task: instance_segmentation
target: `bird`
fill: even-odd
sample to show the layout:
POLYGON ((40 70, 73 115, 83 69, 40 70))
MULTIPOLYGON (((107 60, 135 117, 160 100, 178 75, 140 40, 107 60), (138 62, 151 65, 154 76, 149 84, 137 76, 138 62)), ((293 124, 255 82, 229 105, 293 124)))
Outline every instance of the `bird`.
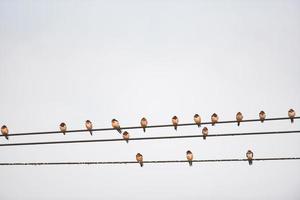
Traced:
POLYGON ((66 123, 62 122, 59 127, 61 132, 65 135, 65 134, 67 130, 67 128, 66 123))
POLYGON ((112 127, 117 130, 120 134, 122 133, 118 120, 114 119, 112 119, 111 124, 112 122, 112 127))
POLYGON ((123 139, 128 143, 129 138, 130 136, 128 132, 126 131, 124 131, 123 134, 123 139))
POLYGON ((148 124, 148 122, 146 118, 144 117, 143 117, 140 122, 141 126, 142 127, 144 132, 146 132, 146 128, 148 124))
POLYGON ((8 136, 9 131, 6 125, 3 125, 1 128, 1 132, 4 137, 8 140, 9 139, 8 136))
POLYGON ((294 120, 296 114, 294 110, 292 109, 291 108, 288 112, 288 115, 291 120, 291 124, 292 122, 293 124, 294 120))
POLYGON ((219 118, 217 114, 215 113, 213 113, 211 117, 212 125, 213 126, 218 122, 219 118))
POLYGON ((202 129, 203 139, 205 140, 208 134, 208 129, 209 128, 205 127, 202 129))
POLYGON ((246 154, 247 160, 248 158, 249 165, 252 165, 253 159, 253 152, 250 150, 248 150, 246 154))
POLYGON ((186 153, 186 157, 189 163, 189 166, 192 166, 193 155, 191 151, 189 149, 186 153))
POLYGON ((139 163, 142 168, 143 166, 143 155, 139 153, 136 154, 136 159, 138 163, 139 163))
POLYGON ((194 121, 198 126, 199 128, 201 125, 201 119, 200 115, 196 114, 194 116, 194 121))
POLYGON ((260 111, 259 116, 261 122, 263 123, 266 117, 266 113, 264 111, 260 111))
POLYGON ((179 121, 177 116, 173 116, 172 119, 172 123, 174 127, 174 128, 177 132, 177 128, 179 121))
POLYGON ((236 115, 237 125, 240 126, 241 121, 242 123, 243 117, 243 116, 241 112, 238 112, 236 115))
POLYGON ((92 131, 93 127, 92 122, 90 120, 86 120, 85 125, 87 129, 90 133, 91 137, 93 135, 92 131))

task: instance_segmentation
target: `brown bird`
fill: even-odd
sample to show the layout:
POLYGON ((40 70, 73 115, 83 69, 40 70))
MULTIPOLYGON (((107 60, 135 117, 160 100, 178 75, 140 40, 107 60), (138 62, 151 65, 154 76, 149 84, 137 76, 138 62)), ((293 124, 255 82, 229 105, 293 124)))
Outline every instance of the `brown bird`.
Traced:
POLYGON ((118 120, 114 119, 112 119, 111 123, 113 128, 117 130, 120 134, 122 133, 118 120))
POLYGON ((86 120, 85 125, 87 129, 90 133, 91 137, 92 136, 92 132, 93 126, 91 121, 90 120, 86 120))
POLYGON ((1 128, 1 132, 4 137, 8 140, 9 139, 8 136, 9 131, 6 125, 3 125, 1 128))
POLYGON ((143 158, 142 154, 138 153, 136 155, 136 159, 138 163, 139 163, 142 168, 143 166, 143 158))
POLYGON ((294 121, 294 119, 296 115, 295 111, 292 109, 291 108, 288 112, 288 115, 291 120, 291 123, 295 122, 294 121))
POLYGON ((205 140, 208 134, 208 129, 209 128, 205 127, 202 129, 203 139, 205 140))
POLYGON ((261 122, 263 123, 266 117, 266 115, 264 111, 260 111, 259 116, 261 122))
POLYGON ((186 153, 186 157, 189 163, 189 166, 192 166, 193 155, 191 151, 189 149, 186 153))
POLYGON ((195 114, 194 117, 194 121, 198 126, 199 128, 201 125, 201 117, 197 114, 195 114))
POLYGON ((213 113, 212 117, 211 115, 212 126, 213 126, 218 122, 219 118, 217 114, 215 113, 213 113))
POLYGON ((128 132, 126 131, 124 131, 123 134, 123 139, 128 143, 129 138, 130 136, 128 132))
POLYGON ((63 122, 62 122, 59 127, 61 132, 65 135, 67 130, 67 127, 65 123, 63 122))
POLYGON ((240 126, 241 121, 242 123, 243 117, 243 116, 241 112, 238 112, 236 115, 237 125, 240 126))
POLYGON ((144 117, 143 117, 140 122, 141 126, 142 127, 144 132, 146 132, 146 128, 148 124, 148 122, 146 118, 144 117))
POLYGON ((177 117, 178 116, 173 116, 172 119, 172 123, 174 127, 174 128, 177 132, 177 128, 179 121, 177 117))
POLYGON ((248 158, 249 165, 252 165, 253 159, 253 152, 250 150, 248 150, 246 154, 247 160, 248 158))

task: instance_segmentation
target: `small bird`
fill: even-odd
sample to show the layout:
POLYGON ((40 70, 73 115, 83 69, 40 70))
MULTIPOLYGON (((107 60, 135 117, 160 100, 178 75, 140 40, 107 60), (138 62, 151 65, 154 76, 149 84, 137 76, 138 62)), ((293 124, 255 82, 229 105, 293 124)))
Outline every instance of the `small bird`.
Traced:
POLYGON ((217 114, 215 113, 213 113, 211 117, 212 125, 213 126, 218 122, 219 118, 217 114))
POLYGON ((194 116, 194 121, 198 126, 199 128, 201 125, 201 119, 200 115, 196 114, 194 116))
POLYGON ((87 129, 90 133, 91 137, 93 135, 92 131, 93 127, 92 122, 90 120, 86 120, 85 125, 87 129))
POLYGON ((143 117, 140 122, 141 126, 142 127, 144 132, 146 132, 146 128, 148 124, 148 122, 146 118, 144 117, 143 117))
POLYGON ((128 143, 129 138, 130 136, 128 132, 126 131, 124 131, 123 134, 123 139, 128 143))
POLYGON ((246 154, 247 160, 248 158, 249 165, 253 165, 252 164, 253 160, 252 162, 253 158, 253 152, 250 150, 248 150, 246 154))
POLYGON ((205 140, 208 134, 208 129, 209 128, 205 127, 202 129, 203 139, 205 140))
POLYGON ((293 124, 294 120, 296 114, 294 110, 292 109, 291 108, 288 112, 288 115, 291 120, 291 124, 292 122, 293 124))
POLYGON ((142 168, 143 166, 143 158, 142 154, 138 153, 136 155, 136 159, 138 163, 139 163, 142 168))
POLYGON ((264 111, 260 111, 259 116, 261 122, 263 123, 266 117, 266 115, 264 111))
POLYGON ((9 139, 8 136, 9 131, 6 125, 3 125, 1 128, 1 132, 4 137, 8 140, 9 139))
POLYGON ((63 122, 62 122, 59 127, 61 132, 65 135, 67 130, 67 127, 65 123, 63 122))
POLYGON ((174 128, 177 132, 177 128, 179 121, 177 116, 173 116, 172 119, 172 123, 174 127, 174 128))
POLYGON ((118 120, 114 119, 112 119, 111 124, 112 122, 112 127, 117 130, 120 134, 122 133, 118 120))
POLYGON ((189 149, 186 153, 186 157, 189 163, 189 166, 192 166, 193 155, 191 151, 189 149))
POLYGON ((241 112, 238 112, 236 115, 237 125, 240 126, 241 121, 242 123, 243 117, 243 116, 241 112))

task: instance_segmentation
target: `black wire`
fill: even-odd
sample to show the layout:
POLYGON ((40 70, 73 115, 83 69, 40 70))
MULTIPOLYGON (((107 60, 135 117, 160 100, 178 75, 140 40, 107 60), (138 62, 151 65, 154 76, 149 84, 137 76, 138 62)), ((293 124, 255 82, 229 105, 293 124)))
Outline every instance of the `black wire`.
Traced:
MULTIPOLYGON (((131 164, 138 163, 135 161, 117 161, 113 162, 101 161, 89 161, 85 162, 24 162, 4 163, 0 163, 1 166, 10 165, 103 165, 122 164, 131 164)), ((218 162, 233 162, 248 161, 248 159, 212 159, 210 160, 193 160, 193 163, 218 162)), ((276 158, 258 158, 252 160, 254 161, 268 161, 289 160, 300 160, 300 157, 280 157, 276 158)), ((159 161, 143 161, 143 163, 152 163, 156 164, 171 163, 185 163, 189 161, 185 160, 161 160, 159 161)))
MULTIPOLYGON (((63 141, 59 141, 39 142, 19 143, 0 144, 0 146, 18 146, 33 145, 37 145, 58 144, 66 144, 81 143, 102 142, 124 141, 124 139, 118 138, 116 139, 108 139, 88 140, 81 140, 63 141)), ((260 132, 256 132, 236 133, 232 133, 214 134, 210 134, 206 136, 208 137, 214 137, 233 136, 237 136, 258 135, 264 135, 279 134, 283 134, 300 133, 300 130, 295 130, 293 131, 278 131, 260 132)), ((132 140, 149 140, 170 139, 189 138, 193 138, 202 137, 204 136, 199 134, 200 135, 192 135, 172 136, 166 136, 150 137, 130 138, 129 141, 132 140)))
MULTIPOLYGON (((55 134, 59 133, 60 134, 63 132, 59 131, 43 131, 41 132, 31 132, 15 133, 9 134, 9 137, 14 136, 19 136, 36 135, 55 134)), ((165 124, 163 125, 157 125, 147 126, 147 130, 149 128, 156 128, 169 127, 173 127, 173 124, 165 124)), ((286 117, 280 117, 278 118, 269 118, 264 120, 267 121, 271 121, 286 120, 290 120, 290 118, 286 117)), ((99 128, 97 129, 93 129, 90 131, 94 132, 107 131, 116 130, 113 128, 99 128)), ((85 129, 79 129, 75 130, 69 130, 64 133, 84 132, 89 132, 89 130, 85 129)), ((137 126, 131 126, 129 127, 122 127, 120 128, 126 130, 133 129, 139 129, 143 127, 137 126)), ((220 121, 215 125, 219 124, 234 123, 238 123, 234 120, 230 120, 232 121, 220 121)), ((196 124, 194 123, 185 123, 181 124, 176 125, 178 126, 196 126, 196 124)), ((247 122, 256 122, 261 120, 259 119, 250 119, 248 120, 244 120, 240 123, 247 122)), ((204 122, 200 125, 212 124, 212 122, 204 122)), ((300 117, 296 117, 293 119, 299 119, 300 117)), ((0 135, 0 137, 5 137, 2 135, 0 135)))

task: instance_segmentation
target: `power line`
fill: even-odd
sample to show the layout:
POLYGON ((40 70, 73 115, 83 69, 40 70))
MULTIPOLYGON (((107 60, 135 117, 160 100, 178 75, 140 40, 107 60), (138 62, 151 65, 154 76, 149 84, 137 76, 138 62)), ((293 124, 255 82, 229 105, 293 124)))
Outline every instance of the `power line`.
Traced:
MULTIPOLYGON (((41 132, 25 132, 15 133, 9 134, 9 137, 14 136, 19 136, 38 135, 55 134, 59 133, 60 134, 63 132, 59 131, 43 131, 41 132)), ((161 125, 154 125, 148 126, 145 128, 156 128, 169 127, 173 127, 173 124, 165 124, 161 125)), ((286 120, 290 120, 290 118, 286 117, 280 117, 278 118, 269 118, 264 120, 267 121, 273 121, 286 120)), ((100 128, 96 129, 92 129, 91 131, 95 132, 108 131, 116 130, 113 128, 100 128)), ((86 132, 89 132, 89 130, 85 129, 77 129, 73 130, 69 130, 64 133, 86 132)), ((130 126, 126 127, 122 127, 120 128, 126 130, 135 129, 140 129, 143 127, 139 126, 130 126)), ((216 123, 216 125, 218 124, 237 123, 236 120, 231 120, 229 121, 220 121, 216 123)), ((176 125, 178 126, 196 126, 196 124, 194 123, 183 123, 181 124, 176 125)), ((261 120, 259 119, 247 119, 249 120, 244 120, 240 123, 249 122, 256 122, 261 120)), ((201 125, 205 125, 212 124, 212 122, 202 122, 201 125)), ((299 119, 300 117, 296 117, 293 119, 299 119)), ((0 135, 0 137, 5 137, 2 135, 0 135)))
MULTIPOLYGON (((111 162, 107 161, 87 161, 83 162, 22 162, 4 163, 0 163, 1 166, 7 166, 16 165, 20 166, 28 165, 32 165, 36 166, 41 165, 103 165, 124 164, 137 164, 137 162, 135 161, 115 161, 111 162)), ((213 159, 209 160, 193 160, 193 163, 199 163, 218 162, 241 162, 248 161, 248 159, 213 159)), ((289 160, 300 160, 300 157, 280 157, 276 158, 272 157, 274 158, 257 158, 252 160, 255 161, 270 161, 289 160)), ((189 161, 185 160, 162 160, 158 161, 144 161, 142 162, 146 164, 149 163, 155 164, 176 163, 186 163, 189 161)))
MULTIPOLYGON (((0 146, 21 146, 37 145, 58 144, 67 144, 82 143, 103 142, 107 142, 124 141, 124 139, 118 138, 115 139, 108 139, 88 140, 80 140, 60 141, 39 142, 18 143, 16 143, 0 144, 0 146)), ((235 136, 264 135, 286 134, 299 133, 300 133, 300 130, 295 130, 293 131, 277 131, 259 132, 255 132, 235 133, 211 134, 207 135, 206 137, 218 137, 235 136)), ((200 135, 192 135, 172 136, 166 136, 152 137, 148 137, 130 138, 129 141, 140 140, 150 140, 171 139, 192 138, 200 138, 204 136, 199 134, 200 135)))

